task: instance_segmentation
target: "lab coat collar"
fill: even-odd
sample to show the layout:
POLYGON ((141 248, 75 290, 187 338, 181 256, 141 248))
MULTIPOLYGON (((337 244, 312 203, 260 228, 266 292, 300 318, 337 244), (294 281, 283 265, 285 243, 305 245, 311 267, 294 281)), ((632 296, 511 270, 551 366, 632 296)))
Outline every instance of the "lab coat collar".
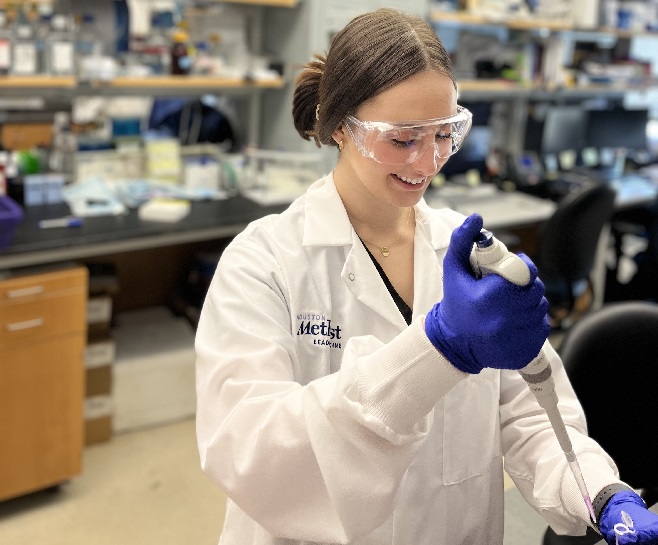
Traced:
MULTIPOLYGON (((305 193, 306 207, 303 240, 303 246, 338 246, 351 245, 353 241, 353 229, 344 206, 336 188, 333 177, 333 172, 312 184, 305 193)), ((440 222, 430 221, 430 215, 438 212, 429 207, 423 198, 415 207, 417 228, 422 228, 434 251, 448 247, 451 229, 442 228, 440 222)))
POLYGON ((303 246, 337 246, 348 245, 352 243, 352 227, 341 199, 335 186, 332 173, 331 173, 312 184, 305 193, 306 204, 303 242, 303 246))

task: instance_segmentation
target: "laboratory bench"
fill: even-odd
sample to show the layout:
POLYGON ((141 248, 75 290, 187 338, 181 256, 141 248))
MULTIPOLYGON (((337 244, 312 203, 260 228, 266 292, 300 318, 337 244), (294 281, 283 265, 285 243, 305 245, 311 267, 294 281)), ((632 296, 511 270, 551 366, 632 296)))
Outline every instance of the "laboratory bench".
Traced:
POLYGON ((39 227, 39 220, 59 218, 71 215, 67 204, 59 204, 25 207, 23 220, 16 226, 11 245, 0 250, 0 271, 65 261, 82 260, 87 258, 233 237, 245 228, 248 223, 262 216, 283 211, 287 207, 283 205, 263 206, 238 195, 224 200, 195 201, 191 203, 191 210, 188 216, 175 223, 141 221, 136 210, 132 209, 123 215, 111 216, 85 217, 82 226, 45 229, 39 227))

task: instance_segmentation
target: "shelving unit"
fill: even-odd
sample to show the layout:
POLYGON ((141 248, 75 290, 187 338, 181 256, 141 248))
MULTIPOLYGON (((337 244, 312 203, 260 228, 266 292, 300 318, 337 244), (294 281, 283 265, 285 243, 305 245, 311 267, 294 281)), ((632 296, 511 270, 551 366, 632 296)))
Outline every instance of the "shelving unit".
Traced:
MULTIPOLYGON (((79 81, 73 76, 11 76, 0 76, 0 97, 26 97, 55 98, 61 100, 71 100, 81 96, 100 96, 105 97, 128 96, 149 96, 153 97, 182 96, 192 97, 207 94, 219 94, 241 98, 246 101, 245 118, 245 143, 251 146, 260 146, 260 125, 262 93, 268 90, 281 89, 284 85, 284 78, 259 79, 201 76, 163 76, 141 77, 119 76, 107 81, 79 81)), ((250 49, 257 54, 261 51, 261 39, 262 11, 267 8, 296 8, 300 0, 216 0, 217 4, 243 6, 250 20, 249 29, 250 49)))
POLYGON ((221 91, 241 93, 245 91, 256 91, 264 89, 276 89, 284 86, 281 78, 257 81, 232 78, 218 78, 202 76, 172 76, 134 77, 118 77, 108 81, 78 82, 74 77, 38 76, 0 76, 0 96, 15 96, 19 93, 23 96, 42 96, 52 94, 62 97, 66 94, 71 97, 89 95, 110 95, 108 96, 143 94, 158 96, 173 94, 194 95, 201 93, 221 91))
MULTIPOLYGON (((584 98, 596 96, 603 97, 618 97, 629 91, 644 91, 658 87, 658 81, 648 80, 642 84, 624 85, 608 84, 600 84, 565 86, 543 85, 530 82, 517 82, 505 80, 460 80, 459 85, 461 98, 471 100, 500 100, 505 99, 558 100, 584 98)), ((434 10, 429 13, 429 21, 436 25, 443 25, 459 27, 490 26, 523 32, 535 32, 547 35, 558 33, 586 33, 592 36, 609 37, 613 39, 630 39, 641 36, 658 36, 657 32, 632 32, 623 30, 606 28, 592 29, 581 29, 566 21, 554 21, 537 19, 517 18, 502 19, 469 12, 448 12, 434 10)))
POLYGON ((297 6, 300 0, 222 0, 223 3, 240 4, 261 6, 276 7, 283 7, 292 8, 297 6))
MULTIPOLYGON (((519 151, 523 148, 528 109, 532 102, 563 103, 583 101, 589 99, 623 99, 627 92, 645 92, 658 88, 658 79, 647 77, 640 82, 626 83, 615 82, 586 84, 566 82, 567 78, 560 77, 554 80, 553 72, 549 70, 533 80, 515 81, 504 79, 470 79, 458 78, 459 100, 464 102, 473 101, 491 102, 496 104, 495 131, 497 145, 509 151, 519 151)), ((450 32, 479 28, 496 29, 505 29, 516 43, 536 41, 542 45, 538 48, 529 47, 543 57, 538 66, 557 66, 565 61, 563 47, 572 47, 577 42, 601 41, 613 44, 618 40, 627 40, 647 36, 658 36, 657 32, 642 31, 638 32, 607 28, 581 28, 566 20, 547 20, 525 17, 506 17, 502 15, 472 11, 448 12, 434 9, 429 12, 428 19, 440 35, 444 28, 450 37, 450 32)), ((536 66, 535 61, 529 60, 529 65, 536 66)))
POLYGON ((536 19, 518 18, 495 18, 468 12, 449 12, 437 10, 432 10, 429 16, 430 21, 434 23, 452 23, 464 26, 469 25, 487 25, 500 26, 514 30, 537 30, 560 31, 577 31, 594 32, 614 35, 621 38, 631 38, 636 36, 649 35, 658 35, 658 33, 647 31, 639 32, 629 31, 611 28, 600 28, 596 29, 580 28, 566 21, 556 21, 536 19))

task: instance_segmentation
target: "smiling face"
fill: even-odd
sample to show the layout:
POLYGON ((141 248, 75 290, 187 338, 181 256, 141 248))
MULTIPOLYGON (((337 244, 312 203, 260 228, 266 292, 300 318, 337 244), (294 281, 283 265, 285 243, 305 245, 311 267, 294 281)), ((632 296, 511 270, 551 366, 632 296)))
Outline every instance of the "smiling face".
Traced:
MULTIPOLYGON (((343 142, 343 150, 334 173, 335 182, 343 199, 356 199, 360 207, 367 203, 379 208, 385 207, 402 208, 415 205, 421 198, 433 177, 446 162, 448 158, 436 158, 433 134, 423 135, 422 151, 413 162, 402 165, 387 165, 362 155, 346 126, 342 124, 333 134, 334 140, 343 142)), ((402 123, 447 117, 457 113, 456 91, 450 77, 437 71, 425 71, 412 76, 361 105, 353 116, 362 121, 385 121, 391 123, 402 123)))

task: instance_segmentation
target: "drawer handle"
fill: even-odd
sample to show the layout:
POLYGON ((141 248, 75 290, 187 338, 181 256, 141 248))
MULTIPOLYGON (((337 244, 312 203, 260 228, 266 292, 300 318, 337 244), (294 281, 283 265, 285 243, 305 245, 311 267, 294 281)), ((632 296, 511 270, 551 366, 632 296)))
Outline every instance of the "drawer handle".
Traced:
POLYGON ((7 298, 15 298, 41 294, 45 291, 44 286, 40 285, 30 287, 11 290, 8 290, 6 293, 7 298))
POLYGON ((44 318, 34 318, 36 319, 27 320, 22 322, 18 322, 6 324, 6 330, 10 332, 14 332, 22 330, 34 328, 42 326, 44 323, 44 318))

